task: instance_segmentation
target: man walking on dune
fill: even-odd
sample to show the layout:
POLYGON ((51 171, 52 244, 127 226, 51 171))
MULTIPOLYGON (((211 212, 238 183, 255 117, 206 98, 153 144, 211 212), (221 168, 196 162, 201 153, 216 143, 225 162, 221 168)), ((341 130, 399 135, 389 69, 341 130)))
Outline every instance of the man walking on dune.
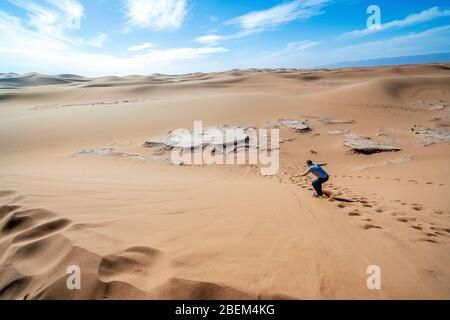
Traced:
POLYGON ((312 185, 315 190, 314 196, 319 197, 323 195, 322 188, 322 184, 328 181, 329 177, 328 173, 321 167, 328 165, 326 164, 322 164, 314 163, 310 160, 307 160, 308 169, 302 174, 299 176, 305 176, 309 174, 310 173, 314 174, 317 178, 313 180, 312 185))

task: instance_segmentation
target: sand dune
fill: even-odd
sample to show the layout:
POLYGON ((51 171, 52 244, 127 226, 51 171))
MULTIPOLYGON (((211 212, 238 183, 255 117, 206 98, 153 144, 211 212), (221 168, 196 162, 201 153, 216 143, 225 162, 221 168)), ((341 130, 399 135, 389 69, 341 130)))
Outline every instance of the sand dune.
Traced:
MULTIPOLYGON (((327 99, 330 99, 346 97, 347 101, 359 101, 364 103, 370 103, 367 98, 370 97, 377 97, 375 101, 378 103, 401 103, 408 107, 411 103, 411 96, 415 95, 418 91, 422 91, 426 90, 433 91, 446 91, 450 82, 450 77, 446 76, 442 76, 438 77, 434 76, 423 77, 417 76, 415 77, 397 77, 378 79, 343 87, 327 93, 326 94, 327 99)), ((411 107, 416 106, 413 103, 411 107)))
POLYGON ((407 299, 450 299, 450 232, 449 171, 450 64, 437 64, 382 67, 305 70, 232 70, 228 72, 91 78, 72 75, 0 74, 0 299, 407 299), (262 176, 258 165, 172 165, 169 160, 172 147, 148 142, 165 141, 178 128, 193 130, 194 120, 202 120, 204 128, 278 128, 280 132, 280 168, 275 176, 262 176), (325 188, 326 198, 313 198, 310 179, 300 177, 306 159, 327 163, 331 177, 325 188), (382 271, 382 290, 369 290, 366 285, 367 267, 378 264, 382 271), (72 265, 80 266, 81 290, 67 288, 67 268, 72 265), (366 152, 366 147, 375 148, 376 152, 366 152))
POLYGON ((3 74, 0 77, 0 87, 16 87, 41 86, 47 85, 66 84, 82 82, 86 81, 86 79, 80 76, 69 74, 63 74, 55 76, 51 76, 43 75, 36 73, 31 73, 22 75, 18 75, 13 73, 3 74))
MULTIPOLYGON (((187 280, 173 277, 168 271, 178 263, 167 258, 163 252, 152 248, 143 246, 131 247, 103 256, 74 245, 72 241, 61 233, 65 230, 78 232, 90 226, 75 223, 69 219, 59 218, 57 214, 44 209, 24 209, 19 205, 2 205, 0 209, 0 217, 2 241, 0 243, 2 250, 2 277, 0 297, 4 299, 143 299, 257 299, 257 296, 245 293, 227 286, 209 282, 187 280), (66 274, 60 267, 71 263, 76 260, 84 271, 82 286, 84 291, 68 291, 64 293, 66 286, 66 274), (141 290, 143 279, 146 279, 145 287, 151 286, 152 290, 141 290)), ((262 298, 280 298, 267 295, 262 298)))

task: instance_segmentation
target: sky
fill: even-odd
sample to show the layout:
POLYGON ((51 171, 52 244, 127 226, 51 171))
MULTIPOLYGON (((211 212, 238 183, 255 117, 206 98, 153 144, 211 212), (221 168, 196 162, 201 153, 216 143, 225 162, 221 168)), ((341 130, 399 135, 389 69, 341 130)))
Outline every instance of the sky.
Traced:
POLYGON ((168 74, 220 71, 238 68, 309 68, 347 61, 356 61, 380 58, 450 52, 450 2, 446 0, 285 0, 41 0, 0 0, 0 72, 59 74, 78 74, 88 76, 122 75, 163 73, 168 74))

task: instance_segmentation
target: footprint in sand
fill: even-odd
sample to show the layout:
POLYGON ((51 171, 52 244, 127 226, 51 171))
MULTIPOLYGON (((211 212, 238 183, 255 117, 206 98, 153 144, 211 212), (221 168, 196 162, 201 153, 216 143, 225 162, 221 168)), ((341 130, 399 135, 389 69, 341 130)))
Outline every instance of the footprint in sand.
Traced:
POLYGON ((376 225, 370 224, 365 224, 363 227, 364 230, 375 229, 382 229, 382 227, 376 225))
POLYGON ((328 190, 324 190, 323 193, 326 197, 331 198, 333 194, 329 191, 328 190))
POLYGON ((437 233, 436 231, 443 231, 450 234, 450 228, 446 228, 438 227, 440 228, 434 227, 429 228, 437 233))
POLYGON ((426 232, 423 234, 428 237, 437 237, 437 234, 426 232))
MULTIPOLYGON (((351 199, 340 197, 334 197, 336 201, 347 203, 351 203, 356 202, 352 199, 351 199)), ((339 195, 340 195, 340 193, 336 194, 339 195)))
POLYGON ((361 216, 361 214, 356 210, 354 210, 347 213, 349 214, 347 215, 352 216, 361 216))
POLYGON ((435 240, 430 238, 423 238, 419 240, 422 241, 433 243, 437 243, 439 242, 435 240))

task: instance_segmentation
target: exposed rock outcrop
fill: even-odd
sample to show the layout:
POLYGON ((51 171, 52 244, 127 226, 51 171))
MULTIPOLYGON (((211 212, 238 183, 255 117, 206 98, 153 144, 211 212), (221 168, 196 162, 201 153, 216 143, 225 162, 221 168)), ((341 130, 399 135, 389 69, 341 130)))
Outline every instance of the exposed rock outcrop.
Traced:
POLYGON ((239 148, 246 146, 250 139, 250 135, 253 129, 251 128, 236 127, 230 126, 225 126, 221 127, 216 127, 204 128, 199 131, 177 130, 170 132, 164 136, 148 140, 144 143, 144 147, 153 148, 160 148, 164 150, 170 150, 177 148, 186 150, 191 149, 191 150, 204 148, 207 147, 214 147, 216 152, 233 152, 238 151, 239 148))
POLYGON ((378 142, 370 139, 356 139, 350 138, 344 141, 344 146, 350 149, 356 153, 369 155, 371 154, 383 152, 394 152, 402 150, 397 147, 384 144, 378 142))
POLYGON ((303 132, 307 132, 312 130, 309 125, 308 125, 304 122, 299 120, 289 119, 279 119, 277 123, 278 126, 283 126, 288 127, 297 131, 298 132, 302 133, 303 132))

